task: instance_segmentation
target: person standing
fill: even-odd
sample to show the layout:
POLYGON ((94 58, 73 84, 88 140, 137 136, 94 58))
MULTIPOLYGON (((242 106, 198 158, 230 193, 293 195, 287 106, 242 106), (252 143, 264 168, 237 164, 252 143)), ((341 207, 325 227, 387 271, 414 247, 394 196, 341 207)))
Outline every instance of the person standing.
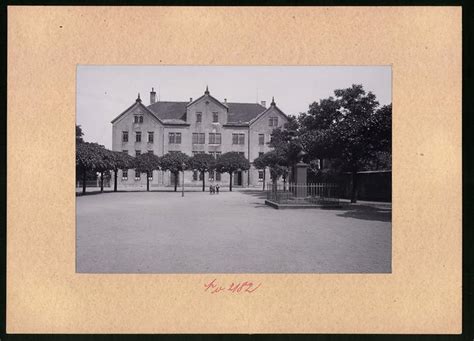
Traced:
POLYGON ((216 193, 219 194, 219 188, 220 188, 219 184, 216 184, 215 189, 216 187, 216 193))

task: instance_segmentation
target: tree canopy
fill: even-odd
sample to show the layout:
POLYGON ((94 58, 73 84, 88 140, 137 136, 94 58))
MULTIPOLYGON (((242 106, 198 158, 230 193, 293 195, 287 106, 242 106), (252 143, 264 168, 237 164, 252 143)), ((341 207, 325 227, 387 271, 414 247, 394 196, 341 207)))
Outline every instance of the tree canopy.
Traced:
POLYGON ((122 152, 114 151, 112 151, 113 162, 114 180, 114 189, 115 193, 117 190, 117 186, 118 182, 117 175, 119 169, 124 169, 133 168, 135 164, 134 162, 134 158, 126 153, 122 152))
POLYGON ((308 153, 310 158, 329 159, 334 160, 333 165, 339 167, 341 171, 350 171, 354 176, 354 181, 352 199, 355 200, 355 176, 358 171, 362 170, 383 152, 391 152, 391 105, 380 107, 373 93, 365 91, 361 85, 354 85, 350 88, 333 91, 335 96, 312 103, 306 114, 302 114, 299 118, 300 127, 299 132, 301 144, 308 153))
POLYGON ((205 178, 204 173, 209 171, 213 168, 215 163, 215 159, 212 155, 205 153, 200 153, 196 154, 188 160, 188 168, 194 170, 198 171, 203 174, 202 179, 202 190, 205 191, 205 178))
POLYGON ((270 169, 270 175, 274 184, 280 176, 286 177, 288 175, 289 169, 288 159, 286 157, 281 151, 277 150, 272 150, 262 155, 258 161, 259 165, 267 167, 270 169))
POLYGON ((174 180, 174 190, 177 191, 178 177, 179 172, 185 170, 188 166, 189 156, 181 152, 169 152, 160 158, 160 166, 162 170, 167 170, 175 175, 174 180))
POLYGON ((96 143, 85 142, 77 145, 76 148, 76 166, 86 170, 101 171, 113 169, 113 161, 112 152, 108 150, 103 146, 96 143))
POLYGON ((218 158, 216 159, 215 168, 218 172, 223 173, 229 173, 230 177, 229 190, 232 191, 232 173, 236 171, 243 170, 248 170, 250 167, 250 162, 246 159, 244 155, 240 154, 237 152, 228 152, 223 154, 218 158))
POLYGON ((287 160, 286 165, 295 165, 298 161, 298 155, 302 148, 300 143, 297 137, 298 137, 299 124, 296 118, 292 116, 289 116, 289 121, 284 125, 283 130, 280 126, 272 131, 269 146, 275 150, 279 155, 287 160))
POLYGON ((135 157, 134 164, 135 169, 141 173, 146 173, 147 189, 148 192, 150 187, 149 184, 150 178, 150 174, 155 170, 160 168, 160 161, 159 157, 151 153, 145 153, 135 157))
POLYGON ((82 137, 84 134, 80 125, 76 125, 76 143, 83 143, 84 141, 82 137))

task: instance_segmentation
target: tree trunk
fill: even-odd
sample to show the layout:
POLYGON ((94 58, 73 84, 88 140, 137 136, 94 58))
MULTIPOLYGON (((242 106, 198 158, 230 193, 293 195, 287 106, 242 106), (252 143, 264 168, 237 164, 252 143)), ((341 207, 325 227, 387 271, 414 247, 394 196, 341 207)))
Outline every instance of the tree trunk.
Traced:
POLYGON ((264 167, 263 172, 264 172, 263 176, 264 174, 263 179, 263 187, 262 191, 265 191, 265 187, 266 175, 266 170, 264 167))
POLYGON ((82 193, 85 194, 86 192, 86 186, 87 176, 87 172, 84 168, 82 176, 83 182, 82 187, 83 187, 82 189, 82 193))
POLYGON ((100 191, 103 192, 103 186, 104 188, 103 183, 103 173, 105 172, 101 171, 100 182, 100 189, 101 187, 100 191))
POLYGON ((357 201, 357 171, 353 171, 352 174, 352 181, 351 198, 351 203, 356 203, 357 201))
POLYGON ((229 191, 232 191, 232 172, 229 172, 230 178, 229 191))
POLYGON ((147 179, 147 193, 149 190, 149 173, 148 172, 146 173, 147 179))
POLYGON ((114 192, 117 192, 117 185, 118 179, 117 181, 118 175, 118 169, 115 169, 114 172, 114 192))
POLYGON ((202 191, 205 192, 205 172, 202 172, 203 179, 202 186, 202 191))
POLYGON ((177 192, 177 188, 178 182, 179 172, 177 173, 175 173, 175 180, 174 187, 174 191, 177 192))

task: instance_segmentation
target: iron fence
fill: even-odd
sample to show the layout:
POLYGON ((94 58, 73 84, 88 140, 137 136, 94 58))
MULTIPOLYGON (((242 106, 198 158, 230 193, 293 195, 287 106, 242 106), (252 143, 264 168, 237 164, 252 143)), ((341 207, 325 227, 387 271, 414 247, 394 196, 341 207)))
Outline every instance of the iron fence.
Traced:
POLYGON ((266 187, 267 199, 268 200, 281 204, 288 204, 295 203, 299 204, 303 203, 314 204, 332 204, 339 203, 339 196, 337 184, 327 183, 301 184, 289 183, 268 183, 266 187))

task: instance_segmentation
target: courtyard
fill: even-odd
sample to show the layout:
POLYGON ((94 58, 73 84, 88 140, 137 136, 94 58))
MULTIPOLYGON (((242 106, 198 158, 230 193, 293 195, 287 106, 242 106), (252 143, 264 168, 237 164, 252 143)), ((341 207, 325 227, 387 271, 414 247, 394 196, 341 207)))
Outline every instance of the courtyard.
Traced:
POLYGON ((391 204, 361 202, 353 205, 344 202, 341 209, 300 209, 276 210, 264 204, 264 193, 255 189, 230 192, 224 191, 217 195, 197 191, 187 192, 183 198, 180 192, 108 192, 76 197, 76 271, 82 273, 391 273, 391 204))

